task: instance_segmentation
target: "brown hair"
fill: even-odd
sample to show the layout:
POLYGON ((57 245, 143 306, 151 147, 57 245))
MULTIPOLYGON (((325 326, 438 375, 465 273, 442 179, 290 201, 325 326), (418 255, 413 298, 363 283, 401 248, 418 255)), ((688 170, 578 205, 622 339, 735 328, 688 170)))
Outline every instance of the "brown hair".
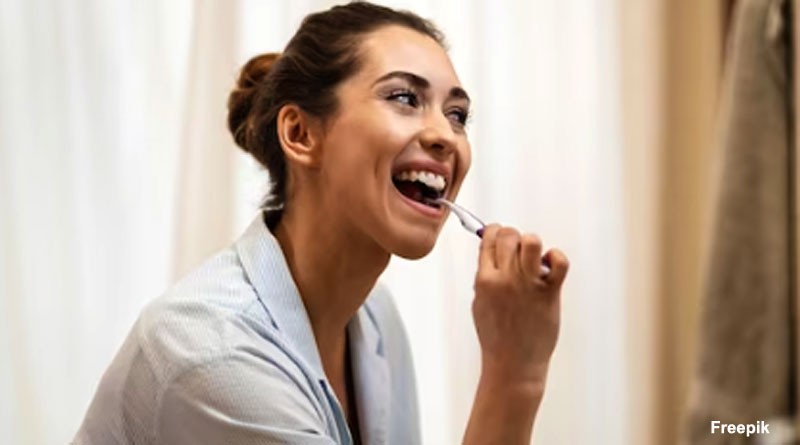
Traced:
POLYGON ((235 89, 230 93, 228 101, 228 126, 236 143, 268 170, 271 181, 270 191, 263 204, 266 208, 279 209, 285 205, 287 174, 286 162, 277 136, 277 114, 284 105, 292 103, 311 115, 324 119, 332 115, 338 106, 334 91, 335 87, 359 70, 358 38, 383 26, 397 25, 406 27, 431 37, 445 48, 444 36, 432 23, 410 12, 399 11, 365 2, 358 1, 306 16, 300 27, 281 54, 271 53, 255 56, 243 66, 235 89))

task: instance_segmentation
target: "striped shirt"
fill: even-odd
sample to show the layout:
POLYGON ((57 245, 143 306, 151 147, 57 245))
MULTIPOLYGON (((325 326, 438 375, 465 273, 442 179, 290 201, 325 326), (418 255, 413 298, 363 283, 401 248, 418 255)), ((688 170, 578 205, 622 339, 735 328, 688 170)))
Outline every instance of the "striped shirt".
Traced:
MULTIPOLYGON (((260 216, 233 245, 210 259, 145 308, 102 379, 73 444, 274 444, 352 444, 352 439, 343 411, 324 372, 309 320, 280 246, 260 216)), ((378 283, 347 326, 362 444, 420 444, 416 389, 410 353, 404 329, 388 291, 378 283)))

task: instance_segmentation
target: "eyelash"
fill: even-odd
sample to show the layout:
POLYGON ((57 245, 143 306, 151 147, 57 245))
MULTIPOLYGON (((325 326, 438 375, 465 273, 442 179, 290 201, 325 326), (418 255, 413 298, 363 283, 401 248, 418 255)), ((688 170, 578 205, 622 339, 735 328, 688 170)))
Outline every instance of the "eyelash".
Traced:
POLYGON ((470 115, 469 111, 459 108, 457 108, 450 111, 449 113, 455 113, 457 116, 457 122, 461 127, 465 127, 470 120, 470 115))
MULTIPOLYGON (((413 108, 419 107, 419 94, 410 89, 402 89, 393 91, 387 96, 387 100, 396 101, 413 108), (406 98, 407 100, 403 101, 399 100, 401 98, 406 98)), ((470 119, 470 112, 461 108, 456 108, 449 111, 447 115, 456 114, 456 123, 460 126, 464 128, 470 119)))
POLYGON ((408 89, 393 90, 386 99, 390 100, 395 101, 400 98, 407 98, 410 100, 407 102, 399 101, 402 103, 409 106, 416 108, 419 104, 419 96, 415 91, 408 89))

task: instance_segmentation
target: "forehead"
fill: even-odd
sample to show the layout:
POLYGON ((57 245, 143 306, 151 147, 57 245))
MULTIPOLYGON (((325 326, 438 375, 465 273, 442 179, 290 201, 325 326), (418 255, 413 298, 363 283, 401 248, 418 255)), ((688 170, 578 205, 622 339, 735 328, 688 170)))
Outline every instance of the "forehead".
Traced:
POLYGON ((460 81, 450 60, 444 49, 432 38, 415 30, 400 26, 390 25, 378 29, 366 35, 362 41, 359 47, 362 65, 358 76, 365 80, 374 80, 388 72, 397 71, 405 71, 426 78, 434 88, 439 87, 449 89, 455 86, 461 86, 460 81))

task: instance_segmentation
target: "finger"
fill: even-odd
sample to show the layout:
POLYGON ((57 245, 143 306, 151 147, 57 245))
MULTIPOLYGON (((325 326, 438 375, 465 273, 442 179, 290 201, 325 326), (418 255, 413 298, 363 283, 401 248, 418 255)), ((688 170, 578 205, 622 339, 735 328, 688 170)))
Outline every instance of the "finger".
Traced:
POLYGON ((497 245, 496 252, 497 264, 499 269, 518 273, 519 267, 518 248, 519 250, 520 237, 519 232, 515 229, 511 227, 503 227, 498 230, 496 245, 497 245))
POLYGON ((539 278, 541 274, 541 263, 542 241, 537 235, 525 233, 521 237, 520 242, 521 246, 520 255, 520 263, 521 269, 526 280, 530 281, 539 278))
POLYGON ((569 262, 565 254, 561 251, 557 249, 551 249, 544 255, 543 260, 549 263, 551 269, 550 273, 543 278, 547 283, 559 286, 562 284, 566 276, 569 266, 569 262))
POLYGON ((484 227, 483 235, 481 239, 479 257, 479 270, 486 269, 491 269, 493 270, 497 268, 496 257, 496 239, 497 233, 500 228, 499 224, 494 223, 484 227))

